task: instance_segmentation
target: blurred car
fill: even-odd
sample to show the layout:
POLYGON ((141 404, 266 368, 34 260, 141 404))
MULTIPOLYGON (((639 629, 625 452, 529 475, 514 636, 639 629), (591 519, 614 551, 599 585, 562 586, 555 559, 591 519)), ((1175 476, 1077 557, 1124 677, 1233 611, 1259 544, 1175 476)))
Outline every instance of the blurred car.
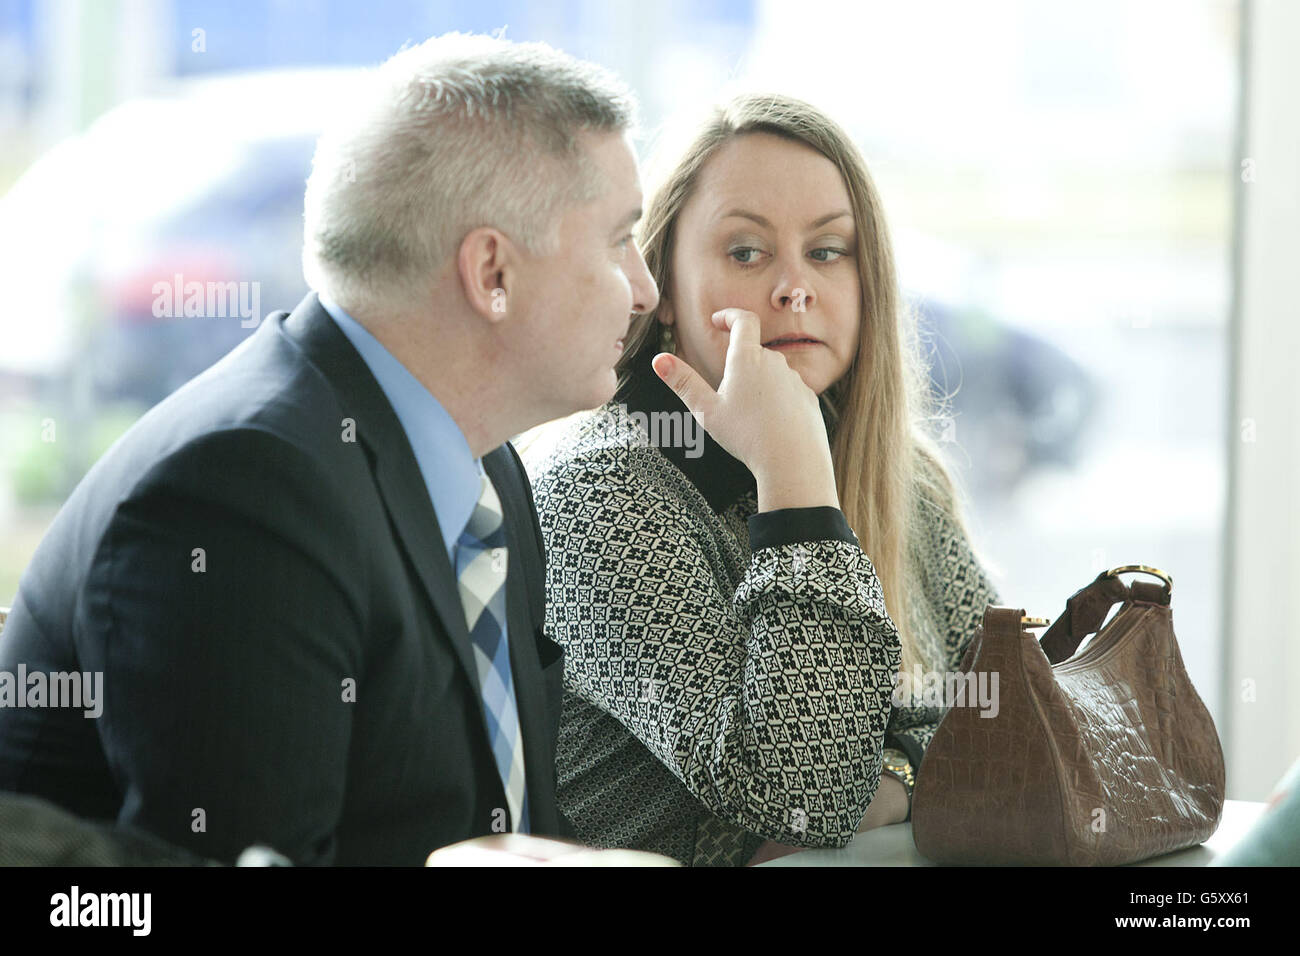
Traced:
MULTIPOLYGON (((241 283, 257 290, 259 315, 293 307, 306 291, 300 263, 303 191, 317 135, 357 82, 359 71, 329 69, 210 76, 180 81, 163 94, 126 103, 105 114, 82 135, 61 144, 37 161, 0 202, 0 273, 6 293, 0 381, 19 382, 70 421, 86 421, 116 406, 116 421, 142 412, 228 352, 254 330, 240 315, 197 317, 154 314, 158 283, 241 283)), ((978 489, 1007 490, 1028 469, 1052 461, 1068 462, 1091 407, 1090 380, 1081 368, 1049 343, 975 312, 920 296, 916 303, 935 348, 931 372, 936 393, 953 395, 952 421, 936 429, 972 462, 966 479, 978 489)), ((63 479, 46 494, 61 500, 102 449, 74 442, 64 448, 63 479)))
POLYGON ((962 469, 973 495, 999 497, 1010 493, 1029 470, 1050 465, 1073 466, 1084 434, 1100 398, 1094 381, 1084 367, 1046 339, 999 320, 974 307, 948 305, 935 300, 918 299, 914 303, 923 340, 930 342, 930 373, 932 389, 938 397, 950 396, 950 420, 939 421, 933 430, 952 460, 962 469))

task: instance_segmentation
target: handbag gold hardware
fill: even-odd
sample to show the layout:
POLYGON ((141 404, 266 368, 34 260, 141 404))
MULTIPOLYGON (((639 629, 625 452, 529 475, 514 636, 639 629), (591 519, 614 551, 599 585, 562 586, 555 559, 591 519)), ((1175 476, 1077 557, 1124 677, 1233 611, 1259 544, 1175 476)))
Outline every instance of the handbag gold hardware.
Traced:
POLYGON ((1172 589, 1172 576, 1156 568, 1144 565, 1136 564, 1117 567, 1105 572, 1104 577, 1115 577, 1122 573, 1133 572, 1147 573, 1160 578, 1172 589))

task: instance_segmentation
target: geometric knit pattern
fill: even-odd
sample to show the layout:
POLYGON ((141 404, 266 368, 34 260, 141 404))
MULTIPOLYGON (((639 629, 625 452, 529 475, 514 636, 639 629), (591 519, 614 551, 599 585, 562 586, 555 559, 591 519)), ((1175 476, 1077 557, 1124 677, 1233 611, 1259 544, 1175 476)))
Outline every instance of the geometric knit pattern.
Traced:
POLYGON ((490 743, 504 787, 513 831, 528 833, 524 761, 506 630, 506 576, 508 555, 501 503, 490 480, 483 474, 480 497, 455 549, 458 588, 473 646, 490 743))
MULTIPOLYGON (((718 514, 695 486, 612 401, 571 424, 554 450, 529 463, 547 558, 546 633, 565 649, 563 706, 557 752, 558 802, 585 844, 656 851, 688 865, 744 865, 766 838, 802 847, 843 847, 852 838, 880 783, 882 747, 907 737, 924 751, 945 711, 937 706, 894 707, 891 698, 901 655, 897 628, 888 615, 873 564, 859 546, 836 538, 750 550, 746 521, 758 508, 752 491, 718 514)), ((1001 603, 965 536, 937 509, 925 516, 930 532, 914 559, 922 574, 919 631, 935 634, 946 668, 956 671, 987 603, 1001 603)))

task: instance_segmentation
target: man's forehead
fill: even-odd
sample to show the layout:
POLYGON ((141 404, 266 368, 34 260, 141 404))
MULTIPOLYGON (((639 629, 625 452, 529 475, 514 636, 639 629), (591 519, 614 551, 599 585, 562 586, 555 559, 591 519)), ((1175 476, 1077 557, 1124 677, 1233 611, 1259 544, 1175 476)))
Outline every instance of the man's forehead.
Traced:
POLYGON ((589 152, 595 167, 594 173, 600 178, 600 198, 596 200, 607 207, 610 215, 621 224, 629 226, 639 218, 642 201, 642 194, 639 170, 635 154, 625 135, 611 133, 594 142, 589 152))

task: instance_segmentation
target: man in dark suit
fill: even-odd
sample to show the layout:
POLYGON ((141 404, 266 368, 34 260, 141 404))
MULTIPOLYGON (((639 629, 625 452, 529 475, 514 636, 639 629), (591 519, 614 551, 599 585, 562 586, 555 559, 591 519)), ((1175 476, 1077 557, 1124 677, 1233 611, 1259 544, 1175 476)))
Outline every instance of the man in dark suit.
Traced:
POLYGON ((101 679, 100 714, 49 693, 0 706, 0 789, 44 797, 81 816, 145 830, 204 857, 229 862, 251 844, 267 845, 299 864, 419 864, 439 845, 504 831, 566 835, 555 801, 554 748, 561 694, 562 653, 543 633, 543 549, 527 476, 508 438, 533 425, 608 400, 630 314, 654 308, 658 292, 629 234, 642 202, 635 161, 626 137, 632 111, 626 92, 605 72, 541 46, 449 35, 401 52, 378 70, 320 143, 307 191, 304 263, 313 291, 290 313, 274 313, 235 351, 149 412, 99 461, 67 501, 27 570, 0 642, 0 673, 101 679))

